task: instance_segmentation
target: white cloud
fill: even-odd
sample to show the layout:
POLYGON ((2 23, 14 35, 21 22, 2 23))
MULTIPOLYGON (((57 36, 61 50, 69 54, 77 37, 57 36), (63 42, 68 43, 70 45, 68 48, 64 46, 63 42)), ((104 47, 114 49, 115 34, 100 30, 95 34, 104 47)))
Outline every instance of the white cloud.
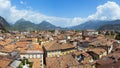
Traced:
POLYGON ((66 21, 68 21, 68 19, 66 18, 55 17, 51 16, 47 16, 37 12, 29 10, 19 10, 14 6, 12 6, 10 0, 0 0, 0 16, 4 17, 5 19, 11 23, 15 23, 16 21, 22 18, 27 19, 25 20, 29 20, 35 23, 39 23, 44 20, 46 20, 53 23, 54 24, 58 26, 60 25, 61 26, 66 26, 66 21), (63 23, 60 23, 61 22, 63 23))
POLYGON ((26 2, 25 2, 21 0, 20 0, 20 4, 25 5, 26 5, 26 2))
POLYGON ((0 0, 0 15, 8 19, 9 17, 10 12, 11 4, 9 0, 0 0))
POLYGON ((23 1, 20 1, 20 4, 24 4, 23 1))
POLYGON ((117 3, 110 1, 108 1, 108 2, 102 5, 99 5, 97 8, 97 9, 96 13, 89 16, 88 15, 88 19, 102 20, 111 20, 120 19, 120 7, 117 3))
MULTIPOLYGON (((120 12, 119 14, 120 10, 120 6, 116 3, 111 1, 109 1, 106 3, 102 5, 100 5, 97 7, 97 11, 93 14, 90 15, 86 18, 77 17, 71 18, 65 18, 50 16, 45 15, 38 12, 33 11, 29 10, 18 10, 17 7, 16 7, 12 5, 11 4, 10 0, 0 0, 0 16, 2 16, 8 21, 11 23, 14 23, 18 20, 22 18, 27 19, 25 20, 29 20, 35 23, 39 23, 44 20, 46 20, 50 22, 55 25, 60 26, 64 26, 62 27, 69 26, 77 25, 79 24, 89 20, 109 20, 120 19, 120 12)), ((21 0, 21 2, 19 3, 23 4, 25 3, 21 0)))

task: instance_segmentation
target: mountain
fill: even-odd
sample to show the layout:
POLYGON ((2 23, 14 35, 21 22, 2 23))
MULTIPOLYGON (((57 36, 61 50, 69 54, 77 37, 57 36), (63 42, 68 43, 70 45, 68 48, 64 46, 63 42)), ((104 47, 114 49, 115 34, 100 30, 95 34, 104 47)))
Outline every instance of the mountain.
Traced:
POLYGON ((105 20, 106 21, 96 20, 90 20, 92 21, 88 21, 82 24, 75 26, 74 26, 69 29, 80 30, 91 29, 95 29, 96 30, 100 28, 101 26, 109 24, 120 24, 120 20, 107 21, 105 20))
POLYGON ((9 29, 10 27, 9 23, 2 17, 0 15, 0 29, 5 30, 5 31, 9 29))
POLYGON ((120 24, 107 24, 102 26, 97 30, 120 30, 120 24))
POLYGON ((42 21, 41 23, 37 25, 38 29, 41 30, 51 30, 58 29, 62 29, 60 27, 56 27, 56 26, 46 21, 42 21))
POLYGON ((62 29, 60 27, 56 27, 56 26, 46 21, 42 21, 41 23, 37 24, 35 24, 29 21, 26 21, 25 19, 21 19, 17 21, 16 22, 13 26, 13 29, 16 30, 22 31, 26 31, 39 30, 49 30, 58 29, 62 29))
POLYGON ((120 20, 113 20, 115 21, 111 21, 107 24, 105 24, 99 27, 98 30, 120 30, 120 20))
POLYGON ((13 29, 16 30, 23 31, 32 30, 36 30, 36 24, 33 23, 29 21, 26 21, 25 19, 21 19, 17 21, 16 22, 13 26, 13 29))
POLYGON ((10 26, 8 22, 7 24, 7 22, 4 18, 0 16, 0 29, 4 30, 8 29, 6 30, 13 28, 11 29, 16 30, 23 31, 27 31, 31 30, 29 31, 34 30, 52 30, 56 29, 65 30, 71 29, 72 30, 82 30, 89 29, 93 29, 98 30, 96 29, 100 30, 109 29, 113 30, 111 29, 120 30, 120 20, 114 20, 110 21, 102 20, 104 21, 98 20, 91 20, 84 23, 80 24, 79 25, 68 28, 64 28, 58 27, 46 21, 42 21, 42 22, 38 24, 34 24, 34 23, 30 21, 26 21, 25 19, 21 19, 15 22, 16 23, 12 25, 12 26, 11 28, 11 24, 10 26))

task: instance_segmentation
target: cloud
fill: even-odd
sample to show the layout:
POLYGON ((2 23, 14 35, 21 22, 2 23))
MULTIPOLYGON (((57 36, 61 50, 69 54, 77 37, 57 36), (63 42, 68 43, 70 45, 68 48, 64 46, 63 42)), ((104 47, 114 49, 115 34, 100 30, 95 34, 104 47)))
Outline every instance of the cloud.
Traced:
POLYGON ((7 20, 9 18, 10 12, 11 4, 9 0, 0 0, 0 15, 6 18, 7 20))
POLYGON ((88 16, 88 19, 101 20, 111 20, 120 19, 120 6, 116 3, 112 1, 108 1, 108 2, 102 5, 99 5, 97 8, 97 9, 96 13, 92 14, 93 15, 88 16))
POLYGON ((23 1, 20 1, 20 4, 24 4, 23 1))
POLYGON ((25 2, 21 0, 20 0, 20 4, 25 5, 26 5, 26 2, 25 2))
MULTIPOLYGON (((69 18, 62 18, 58 17, 50 16, 45 15, 38 12, 33 11, 29 10, 18 10, 16 6, 12 6, 10 0, 0 0, 0 16, 4 17, 8 22, 13 23, 14 23, 18 20, 22 18, 27 19, 25 20, 29 20, 37 24, 45 20, 49 21, 50 22, 55 25, 64 27, 67 26, 72 26, 70 25, 71 23, 69 22, 73 21, 69 18)), ((22 0, 21 3, 22 4, 23 4, 22 0)))
MULTIPOLYGON (((119 14, 120 10, 120 6, 116 3, 112 1, 109 1, 102 5, 100 5, 96 8, 96 12, 92 14, 85 18, 78 17, 70 18, 65 18, 50 16, 45 15, 40 13, 41 12, 37 12, 30 10, 18 10, 17 7, 12 5, 10 1, 11 0, 0 0, 0 16, 2 16, 8 21, 11 23, 14 23, 18 20, 22 18, 26 19, 27 20, 31 21, 37 24, 37 23, 41 23, 40 22, 45 20, 50 22, 55 25, 64 27, 68 26, 72 26, 77 25, 89 20, 111 20, 120 19, 120 12, 119 14)), ((19 3, 23 4, 25 3, 21 0, 21 2, 19 3)))

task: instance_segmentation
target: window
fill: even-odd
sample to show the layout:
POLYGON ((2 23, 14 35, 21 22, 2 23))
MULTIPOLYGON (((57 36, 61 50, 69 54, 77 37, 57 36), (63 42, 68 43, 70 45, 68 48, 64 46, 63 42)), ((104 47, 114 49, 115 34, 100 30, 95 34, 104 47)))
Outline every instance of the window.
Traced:
POLYGON ((42 60, 39 61, 42 62, 42 60))
POLYGON ((42 66, 42 64, 39 65, 42 66))

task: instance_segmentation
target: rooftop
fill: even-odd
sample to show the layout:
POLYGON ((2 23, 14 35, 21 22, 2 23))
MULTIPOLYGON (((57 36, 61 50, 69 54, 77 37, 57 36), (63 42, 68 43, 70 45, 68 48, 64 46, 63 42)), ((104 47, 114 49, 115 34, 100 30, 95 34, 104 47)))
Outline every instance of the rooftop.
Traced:
POLYGON ((65 43, 59 43, 55 41, 51 41, 46 43, 45 42, 44 48, 45 46, 45 49, 49 51, 50 50, 62 50, 71 48, 75 48, 75 46, 71 44, 65 43))
POLYGON ((33 63, 32 68, 40 68, 40 59, 37 59, 33 58, 35 59, 30 58, 29 61, 30 59, 33 63))
POLYGON ((12 52, 13 50, 17 50, 21 52, 19 53, 43 53, 43 49, 42 48, 39 44, 26 42, 16 42, 15 44, 11 44, 6 46, 3 46, 5 47, 1 49, 1 51, 6 52, 12 52))
POLYGON ((7 68, 11 62, 13 60, 8 59, 6 56, 1 56, 0 54, 0 68, 7 68))
POLYGON ((63 55, 65 56, 55 57, 47 57, 46 60, 46 67, 49 68, 64 68, 74 66, 78 66, 79 64, 80 63, 71 56, 73 55, 63 55))

